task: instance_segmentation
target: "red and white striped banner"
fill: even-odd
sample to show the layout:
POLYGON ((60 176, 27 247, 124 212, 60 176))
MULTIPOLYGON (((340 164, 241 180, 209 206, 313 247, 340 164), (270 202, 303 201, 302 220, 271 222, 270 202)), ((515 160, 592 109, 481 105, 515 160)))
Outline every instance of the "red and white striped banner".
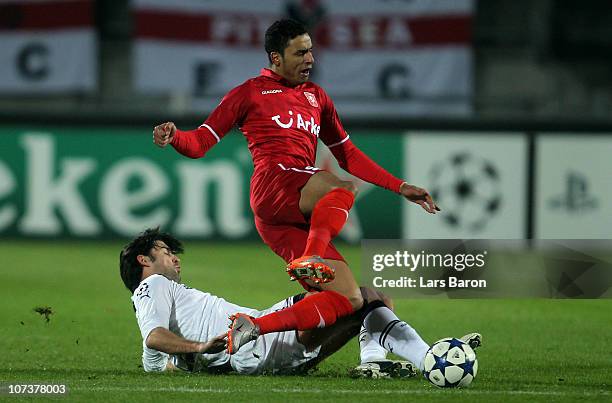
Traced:
POLYGON ((72 91, 90 91, 96 88, 97 66, 97 49, 93 18, 93 0, 17 0, 7 1, 1 0, 0 5, 0 42, 2 50, 0 54, 0 93, 56 93, 72 91))
POLYGON ((315 52, 315 66, 311 79, 324 87, 333 98, 339 110, 345 114, 386 116, 464 114, 470 113, 472 86, 471 26, 473 9, 473 0, 368 0, 310 0, 294 1, 268 0, 264 2, 211 0, 180 0, 169 2, 162 0, 134 0, 133 5, 136 24, 135 77, 137 89, 144 92, 157 92, 193 95, 195 100, 191 105, 196 109, 206 110, 214 106, 225 92, 258 73, 268 62, 263 43, 265 30, 274 20, 300 13, 312 15, 315 22, 311 31, 315 52))

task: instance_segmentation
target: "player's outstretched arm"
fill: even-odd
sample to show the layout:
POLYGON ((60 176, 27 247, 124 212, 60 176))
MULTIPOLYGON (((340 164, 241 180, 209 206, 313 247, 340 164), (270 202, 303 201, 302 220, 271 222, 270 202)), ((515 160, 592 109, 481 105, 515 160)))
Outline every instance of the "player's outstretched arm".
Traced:
POLYGON ((398 193, 408 200, 419 205, 426 211, 433 214, 440 209, 433 201, 427 190, 407 183, 397 178, 380 166, 361 151, 348 139, 340 144, 330 146, 330 150, 338 162, 340 167, 355 176, 365 181, 398 193))
POLYGON ((179 336, 165 328, 157 327, 150 332, 146 340, 146 347, 169 354, 192 353, 204 353, 213 354, 223 351, 226 347, 226 334, 219 335, 205 342, 192 341, 179 336))
POLYGON ((400 188, 400 193, 403 197, 412 202, 421 206, 425 210, 430 213, 434 214, 438 211, 440 211, 440 209, 434 202, 428 191, 422 188, 403 182, 400 188))
POLYGON ((163 148, 170 144, 173 139, 177 129, 173 122, 166 122, 161 124, 154 127, 153 132, 153 143, 162 148, 163 148))

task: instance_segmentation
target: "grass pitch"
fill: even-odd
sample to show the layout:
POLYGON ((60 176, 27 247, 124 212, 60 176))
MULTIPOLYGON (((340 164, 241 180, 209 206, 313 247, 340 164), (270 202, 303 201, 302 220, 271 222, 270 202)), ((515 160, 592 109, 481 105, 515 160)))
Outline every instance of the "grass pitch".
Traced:
MULTIPOLYGON (((484 334, 484 346, 478 350, 479 372, 471 387, 461 390, 437 389, 421 378, 405 380, 356 380, 346 377, 347 370, 358 363, 358 342, 353 341, 321 365, 318 371, 303 377, 257 377, 230 375, 145 374, 140 366, 141 340, 127 290, 123 286, 118 273, 119 243, 3 241, 0 245, 1 267, 0 341, 5 358, 0 369, 0 383, 46 383, 67 384, 69 395, 52 397, 57 400, 93 402, 98 401, 300 401, 385 401, 480 402, 515 401, 568 402, 581 400, 608 402, 612 400, 612 300, 395 300, 398 316, 412 324, 429 343, 446 336, 458 336, 477 330, 484 334), (53 313, 48 314, 34 312, 35 307, 50 307, 53 313)), ((221 296, 236 303, 261 309, 302 290, 287 280, 282 262, 262 244, 188 243, 183 258, 183 280, 186 284, 221 296)), ((359 250, 354 247, 340 247, 358 273, 359 250)), ((0 400, 17 401, 4 393, 0 400)))

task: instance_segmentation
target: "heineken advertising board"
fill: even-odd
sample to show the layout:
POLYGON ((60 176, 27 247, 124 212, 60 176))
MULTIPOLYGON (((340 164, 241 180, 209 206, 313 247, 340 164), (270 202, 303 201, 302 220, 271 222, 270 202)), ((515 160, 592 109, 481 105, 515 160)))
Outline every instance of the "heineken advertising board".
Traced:
MULTIPOLYGON (((83 238, 131 237, 145 228, 158 225, 182 238, 201 239, 257 239, 249 203, 249 183, 253 168, 244 138, 237 132, 228 135, 202 159, 194 160, 181 156, 171 148, 159 149, 151 143, 151 128, 127 129, 112 127, 45 127, 5 126, 0 129, 0 237, 83 238)), ((377 238, 398 238, 401 233, 401 199, 391 192, 357 181, 361 191, 342 236, 345 240, 357 241, 364 237, 377 238)), ((395 175, 401 176, 402 153, 401 134, 354 132, 351 137, 361 149, 395 175)), ((326 147, 321 146, 317 164, 343 176, 326 147)))
MULTIPOLYGON (((351 131, 351 138, 365 153, 395 175, 430 190, 442 209, 442 213, 432 216, 394 194, 353 177, 341 170, 327 148, 320 144, 316 165, 356 183, 360 190, 348 221, 340 236, 344 241, 357 242, 363 239, 427 239, 431 238, 514 239, 527 237, 527 218, 533 217, 535 238, 610 238, 610 181, 612 136, 537 134, 531 162, 525 132, 470 132, 418 131, 398 132, 372 131, 351 131), (534 203, 529 203, 529 193, 534 193, 534 203), (527 169, 530 164, 535 167, 535 174, 527 169)), ((130 237, 148 227, 160 226, 182 238, 239 240, 258 239, 249 204, 249 184, 253 167, 245 140, 239 132, 229 134, 202 159, 194 160, 180 155, 171 148, 159 149, 151 143, 151 128, 0 126, 0 237, 81 238, 101 238, 130 237)))

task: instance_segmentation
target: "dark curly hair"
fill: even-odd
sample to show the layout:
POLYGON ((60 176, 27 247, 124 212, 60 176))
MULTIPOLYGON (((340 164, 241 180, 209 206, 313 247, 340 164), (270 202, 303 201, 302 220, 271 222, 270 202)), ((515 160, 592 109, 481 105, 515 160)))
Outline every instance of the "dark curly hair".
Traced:
POLYGON ((125 246, 120 253, 119 259, 120 273, 122 279, 127 289, 133 293, 138 286, 142 279, 142 267, 138 261, 136 256, 141 255, 150 256, 150 252, 154 247, 156 241, 163 241, 169 248, 173 254, 178 254, 183 252, 183 248, 182 243, 171 235, 160 231, 159 227, 151 229, 147 229, 125 246))
POLYGON ((266 31, 265 36, 265 49, 271 64, 272 60, 270 54, 273 52, 277 52, 282 55, 290 40, 296 37, 307 33, 305 26, 300 22, 290 19, 276 20, 266 31))

